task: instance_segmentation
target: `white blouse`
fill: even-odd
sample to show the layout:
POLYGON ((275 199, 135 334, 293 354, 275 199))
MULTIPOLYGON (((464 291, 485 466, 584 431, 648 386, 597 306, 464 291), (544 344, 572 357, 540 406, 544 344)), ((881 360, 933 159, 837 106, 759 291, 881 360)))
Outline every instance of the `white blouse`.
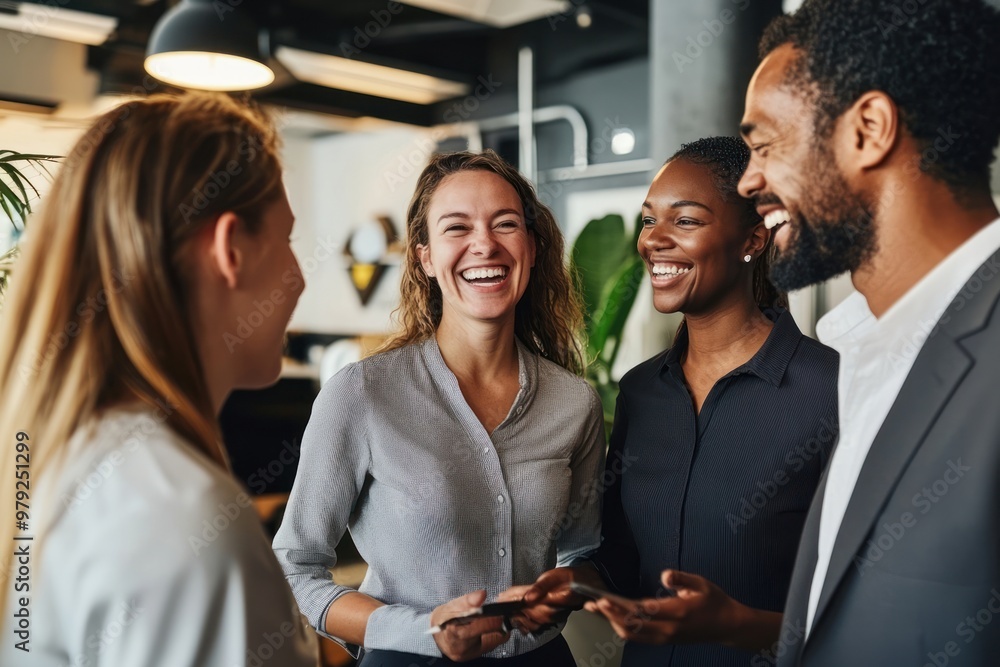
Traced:
POLYGON ((165 425, 163 413, 143 407, 114 409, 72 437, 68 462, 53 480, 32 488, 32 517, 43 516, 45 530, 31 542, 30 653, 17 649, 10 622, 19 594, 8 593, 0 664, 137 667, 207 665, 222 667, 269 664, 293 667, 316 664, 316 637, 305 626, 266 539, 247 493, 224 471, 215 466, 165 425))

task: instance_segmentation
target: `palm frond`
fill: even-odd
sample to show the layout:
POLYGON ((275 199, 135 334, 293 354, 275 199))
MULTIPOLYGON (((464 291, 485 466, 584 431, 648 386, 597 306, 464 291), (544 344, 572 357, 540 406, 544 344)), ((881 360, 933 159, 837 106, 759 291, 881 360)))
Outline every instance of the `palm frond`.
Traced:
POLYGON ((21 153, 7 149, 0 149, 0 208, 12 224, 15 230, 20 231, 27 216, 32 210, 32 203, 39 198, 40 192, 26 173, 26 168, 33 168, 37 175, 47 180, 51 179, 51 173, 48 169, 48 164, 59 160, 58 156, 39 154, 21 153))
POLYGON ((7 149, 0 149, 0 217, 7 217, 14 230, 15 245, 0 256, 0 305, 7 289, 11 273, 19 252, 16 243, 17 236, 23 229, 27 217, 32 211, 32 203, 40 198, 40 192, 31 179, 38 177, 51 181, 52 175, 47 166, 59 160, 58 156, 28 153, 22 153, 7 149), (26 169, 32 169, 35 173, 26 173, 26 169))

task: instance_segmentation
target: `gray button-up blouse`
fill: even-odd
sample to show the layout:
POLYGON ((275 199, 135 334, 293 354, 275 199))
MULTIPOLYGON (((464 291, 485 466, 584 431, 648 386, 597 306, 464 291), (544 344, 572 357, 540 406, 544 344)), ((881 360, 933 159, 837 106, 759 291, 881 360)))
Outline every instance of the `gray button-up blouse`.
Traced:
MULTIPOLYGON (((595 391, 582 379, 518 345, 520 389, 505 420, 488 434, 463 397, 456 378, 444 362, 434 337, 424 342, 373 356, 344 368, 325 385, 316 400, 303 439, 300 462, 284 520, 272 546, 303 613, 317 630, 325 634, 325 615, 331 603, 352 589, 332 583, 330 569, 336 562, 335 548, 347 528, 369 569, 359 591, 387 604, 370 615, 364 647, 441 656, 429 629, 434 607, 473 590, 486 589, 490 599, 513 585, 532 583, 544 570, 576 561, 598 547, 600 539, 601 481, 605 449, 602 406, 595 391)), ((526 653, 557 635, 558 628, 536 637, 513 632, 510 640, 486 656, 505 657, 526 653)))

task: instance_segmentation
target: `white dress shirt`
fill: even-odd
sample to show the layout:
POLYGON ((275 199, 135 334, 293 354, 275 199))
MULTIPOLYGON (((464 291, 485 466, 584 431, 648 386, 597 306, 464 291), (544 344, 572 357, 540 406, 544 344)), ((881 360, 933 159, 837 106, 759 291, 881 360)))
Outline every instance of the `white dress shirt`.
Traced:
POLYGON ((817 334, 820 340, 841 353, 838 383, 840 438, 830 462, 821 513, 818 541, 818 556, 810 591, 806 629, 811 629, 837 537, 854 488, 872 444, 930 332, 968 280, 1000 246, 1000 222, 999 218, 976 233, 929 272, 877 320, 871 312, 864 296, 856 291, 817 323, 817 334))
MULTIPOLYGON (((29 544, 33 553, 30 598, 30 653, 14 649, 15 635, 8 628, 0 645, 0 665, 31 667, 242 667, 262 664, 301 667, 316 665, 318 648, 314 634, 307 630, 268 543, 249 497, 226 471, 213 464, 164 424, 164 413, 140 407, 115 409, 77 431, 68 444, 67 464, 55 474, 32 479, 32 518, 45 518, 43 529, 29 544)), ((9 593, 4 619, 9 627, 14 603, 9 593)))

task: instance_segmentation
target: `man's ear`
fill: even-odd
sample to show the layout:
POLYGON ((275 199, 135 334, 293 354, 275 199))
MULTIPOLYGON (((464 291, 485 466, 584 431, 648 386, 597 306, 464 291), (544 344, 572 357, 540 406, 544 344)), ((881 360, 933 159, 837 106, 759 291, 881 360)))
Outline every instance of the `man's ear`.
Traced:
POLYGON ((227 286, 231 289, 235 288, 239 283, 246 259, 241 249, 238 238, 241 232, 242 220, 234 212, 225 212, 216 219, 211 235, 210 255, 215 268, 223 278, 227 286))
POLYGON ((847 152, 839 157, 847 157, 849 161, 841 166, 846 167, 852 166, 859 170, 868 170, 879 166, 884 162, 897 143, 900 126, 898 107, 888 95, 880 91, 869 91, 860 96, 856 102, 845 112, 840 121, 846 125, 842 129, 847 133, 851 143, 850 147, 844 146, 847 152))
POLYGON ((432 263, 430 261, 430 251, 429 246, 422 244, 417 244, 416 248, 419 260, 423 269, 428 277, 435 277, 432 263))

